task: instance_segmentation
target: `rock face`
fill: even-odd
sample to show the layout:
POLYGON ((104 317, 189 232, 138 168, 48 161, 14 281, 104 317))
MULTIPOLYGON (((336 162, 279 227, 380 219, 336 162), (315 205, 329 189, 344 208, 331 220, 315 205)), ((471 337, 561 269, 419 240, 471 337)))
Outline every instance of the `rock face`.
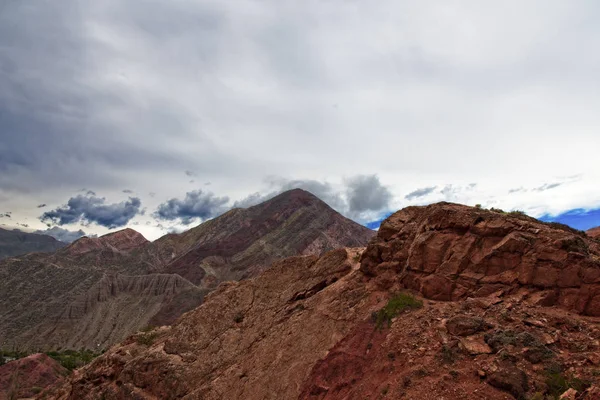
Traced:
POLYGON ((420 292, 425 298, 448 301, 487 295, 499 291, 506 291, 521 287, 527 287, 540 291, 540 302, 545 305, 560 305, 585 315, 600 316, 600 243, 590 240, 579 232, 554 224, 546 224, 519 214, 507 214, 473 208, 454 204, 440 203, 425 207, 409 207, 396 213, 383 222, 376 239, 371 243, 363 256, 361 269, 368 275, 390 274, 398 278, 405 287, 420 292))
POLYGON ((596 227, 596 228, 589 229, 586 233, 587 233, 587 235, 593 238, 600 238, 600 227, 596 227))
POLYGON ((157 326, 174 322, 177 317, 199 305, 206 294, 223 281, 246 279, 255 276, 279 259, 302 254, 318 255, 337 247, 365 245, 374 232, 343 217, 310 193, 300 190, 292 190, 256 206, 245 209, 236 209, 181 234, 169 234, 151 243, 135 230, 127 229, 97 238, 83 238, 52 254, 32 254, 0 262, 0 348, 29 350, 76 349, 104 349, 148 325, 157 326))
POLYGON ((38 394, 47 387, 61 380, 70 372, 57 362, 44 354, 34 354, 27 357, 7 363, 7 364, 0 366, 0 400, 16 399, 21 398, 31 398, 38 394))
POLYGON ((16 231, 5 230, 0 228, 0 259, 17 256, 33 252, 53 252, 67 245, 66 243, 61 242, 50 236, 16 231))
MULTIPOLYGON (((368 398, 465 399, 558 398, 570 386, 578 390, 578 399, 595 399, 598 392, 597 368, 600 364, 600 326, 598 318, 580 315, 590 313, 594 282, 589 282, 597 268, 596 243, 558 225, 546 225, 519 215, 506 215, 445 203, 434 206, 404 209, 386 220, 359 260, 360 249, 339 249, 322 256, 293 257, 280 261, 254 279, 224 283, 207 296, 203 305, 185 314, 172 326, 134 335, 77 372, 64 385, 58 385, 40 398, 50 399, 250 399, 364 399, 368 398), (568 286, 549 278, 544 285, 521 280, 520 271, 536 260, 535 268, 578 268, 575 277, 568 277, 568 286), (409 294, 424 295, 422 308, 389 308, 409 294), (423 290, 422 282, 438 275, 443 283, 439 290, 423 290), (562 301, 568 289, 575 298, 585 297, 585 307, 562 301), (383 314, 389 318, 389 325, 376 323, 383 314), (478 277, 466 280, 465 272, 478 277), (515 279, 507 272, 517 270, 515 279)), ((522 273, 535 281, 535 274, 522 273)))

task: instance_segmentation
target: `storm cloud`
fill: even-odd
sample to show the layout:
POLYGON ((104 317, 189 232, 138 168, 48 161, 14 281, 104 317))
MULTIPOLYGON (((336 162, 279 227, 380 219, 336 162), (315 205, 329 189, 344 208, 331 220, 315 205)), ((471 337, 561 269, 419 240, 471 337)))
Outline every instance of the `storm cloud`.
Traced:
POLYGON ((133 218, 140 213, 141 199, 134 197, 130 197, 129 200, 118 203, 106 204, 105 198, 101 198, 91 195, 79 195, 69 199, 66 205, 44 213, 40 218, 41 222, 54 223, 60 225, 72 224, 80 222, 86 224, 94 223, 101 226, 111 229, 124 226, 133 218))
POLYGON ((405 199, 410 200, 416 199, 419 198, 424 197, 433 192, 438 187, 436 186, 430 186, 432 187, 428 187, 417 189, 411 192, 405 196, 405 199))
POLYGON ((234 202, 233 207, 246 208, 268 200, 283 192, 297 188, 305 190, 313 194, 337 211, 348 217, 363 221, 369 220, 370 216, 379 212, 389 210, 393 196, 390 190, 381 183, 377 175, 357 175, 346 179, 341 185, 334 185, 328 182, 315 180, 288 179, 277 177, 270 177, 265 180, 271 189, 265 195, 258 192, 253 193, 242 199, 234 202))
POLYGON ((349 212, 353 215, 359 216, 366 212, 376 212, 388 209, 391 201, 393 197, 391 192, 386 186, 382 185, 379 179, 376 175, 362 175, 348 179, 346 192, 349 208, 349 212))
POLYGON ((195 191, 187 192, 184 199, 173 198, 161 204, 153 215, 158 219, 173 221, 178 220, 184 225, 188 225, 197 220, 205 220, 217 216, 227 210, 226 204, 230 201, 228 197, 219 197, 210 192, 204 192, 200 189, 195 191))
MULTIPOLYGON (((272 174, 285 177, 290 185, 307 189, 344 214, 362 218, 389 200, 384 190, 381 202, 359 187, 348 193, 346 178, 376 172, 392 195, 391 207, 403 206, 402 202, 450 199, 471 204, 497 201, 504 209, 538 207, 538 214, 600 205, 596 153, 600 145, 599 57, 590 56, 600 45, 600 9, 595 3, 533 0, 488 3, 432 1, 382 0, 376 4, 335 0, 325 2, 233 1, 92 1, 64 0, 59 8, 52 2, 4 1, 0 9, 0 210, 14 210, 13 220, 38 217, 41 211, 34 207, 43 202, 55 207, 82 187, 92 188, 100 195, 118 199, 123 188, 132 188, 150 210, 194 188, 189 181, 212 182, 211 190, 247 206, 283 189, 286 181, 265 187, 264 178, 272 174), (463 189, 471 180, 480 183, 477 190, 448 191, 409 199, 404 196, 415 189, 450 183, 463 189), (546 182, 562 182, 560 177, 583 173, 580 182, 534 191, 546 182), (511 187, 529 190, 509 195, 511 187)), ((148 227, 144 234, 156 238, 162 231, 148 227)))
POLYGON ((44 230, 38 230, 33 233, 46 235, 51 236, 60 241, 66 243, 70 243, 84 236, 92 237, 96 237, 96 235, 87 235, 84 231, 80 229, 76 231, 72 231, 55 226, 44 230))

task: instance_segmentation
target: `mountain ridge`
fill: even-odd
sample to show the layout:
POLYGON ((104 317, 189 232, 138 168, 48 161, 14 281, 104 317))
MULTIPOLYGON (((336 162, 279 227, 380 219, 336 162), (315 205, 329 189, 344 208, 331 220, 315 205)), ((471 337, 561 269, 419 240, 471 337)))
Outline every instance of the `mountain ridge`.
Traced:
POLYGON ((0 228, 0 260, 4 258, 18 256, 33 252, 53 252, 68 245, 48 235, 38 234, 0 228))
POLYGON ((71 376, 68 382, 45 393, 43 399, 111 398, 168 399, 184 398, 261 400, 266 399, 352 399, 376 397, 463 400, 477 396, 488 399, 557 398, 569 390, 571 398, 591 400, 599 398, 600 388, 596 372, 600 351, 600 333, 597 304, 600 297, 600 244, 581 233, 555 224, 546 224, 529 217, 440 202, 429 206, 405 208, 387 218, 366 249, 338 249, 321 256, 287 257, 252 279, 223 283, 206 297, 205 302, 169 326, 135 334, 71 376))
POLYGON ((256 206, 233 210, 180 234, 169 234, 151 243, 133 229, 126 229, 96 238, 82 238, 67 247, 50 254, 30 254, 0 262, 0 304, 8 306, 0 308, 0 348, 10 348, 51 350, 57 348, 94 349, 105 348, 123 339, 128 335, 149 325, 171 324, 183 313, 201 304, 205 295, 224 281, 247 279, 260 273, 278 259, 303 254, 321 254, 336 247, 364 245, 375 233, 345 218, 308 192, 296 190, 284 193, 256 206))

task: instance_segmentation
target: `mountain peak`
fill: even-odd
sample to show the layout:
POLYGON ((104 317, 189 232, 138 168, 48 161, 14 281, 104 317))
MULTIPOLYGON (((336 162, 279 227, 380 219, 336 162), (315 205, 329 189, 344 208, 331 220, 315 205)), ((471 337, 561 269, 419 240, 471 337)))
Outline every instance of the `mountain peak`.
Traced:
POLYGON ((83 237, 77 240, 67 247, 65 251, 71 255, 77 255, 93 251, 109 249, 115 251, 128 251, 141 246, 149 242, 142 234, 130 228, 125 228, 125 229, 103 235, 97 238, 83 237))

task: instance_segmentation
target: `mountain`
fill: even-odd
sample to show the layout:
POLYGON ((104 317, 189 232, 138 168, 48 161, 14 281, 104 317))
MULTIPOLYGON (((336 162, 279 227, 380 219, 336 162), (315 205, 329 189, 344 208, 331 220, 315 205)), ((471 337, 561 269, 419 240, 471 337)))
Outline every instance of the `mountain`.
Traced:
POLYGON ((300 189, 295 189, 281 194, 261 204, 245 209, 234 209, 221 216, 179 235, 168 235, 156 241, 158 248, 168 248, 178 255, 164 268, 165 272, 176 273, 196 284, 206 288, 214 288, 220 282, 228 280, 241 280, 258 274, 275 260, 296 255, 321 254, 332 249, 341 247, 364 246, 375 232, 342 216, 312 194, 300 189))
POLYGON ((596 227, 596 228, 589 229, 586 233, 588 234, 588 236, 595 238, 600 238, 600 227, 596 227))
POLYGON ((338 249, 321 256, 293 257, 281 260, 255 278, 222 284, 205 298, 204 304, 182 316, 175 324, 133 335, 39 397, 43 399, 118 398, 159 399, 359 399, 374 398, 441 399, 503 399, 544 398, 599 399, 600 384, 597 372, 600 361, 600 243, 579 232, 558 224, 546 224, 518 213, 504 213, 445 203, 422 207, 408 207, 388 217, 359 259, 362 249, 338 249))
POLYGON ((256 206, 245 209, 235 209, 181 234, 169 234, 151 243, 131 228, 97 238, 82 238, 51 254, 31 254, 0 261, 0 348, 25 350, 80 349, 103 349, 148 326, 158 326, 172 323, 177 317, 201 304, 205 295, 224 281, 246 279, 257 275, 277 259, 304 254, 318 255, 337 247, 365 245, 374 232, 345 218, 310 193, 300 190, 291 190, 256 206))
POLYGON ((0 229, 0 259, 21 255, 33 252, 53 252, 67 245, 66 243, 61 242, 50 236, 44 235, 11 230, 0 229))

